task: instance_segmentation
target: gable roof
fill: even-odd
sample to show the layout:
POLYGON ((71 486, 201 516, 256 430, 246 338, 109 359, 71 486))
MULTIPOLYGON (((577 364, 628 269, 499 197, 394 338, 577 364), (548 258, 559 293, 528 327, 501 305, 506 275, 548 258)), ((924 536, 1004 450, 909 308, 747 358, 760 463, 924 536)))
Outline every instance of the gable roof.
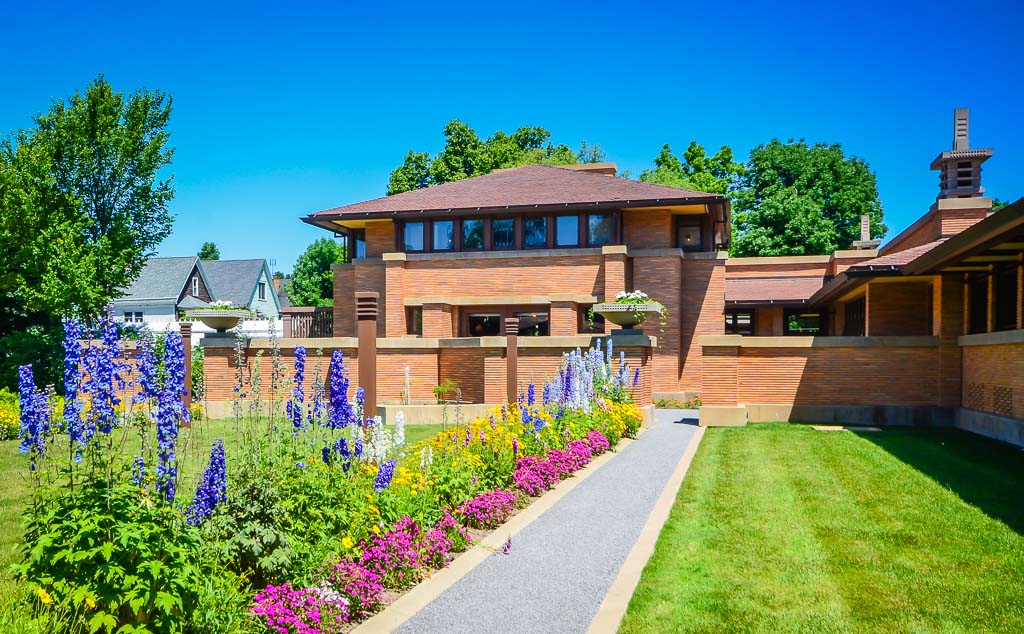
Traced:
POLYGON ((430 211, 439 212, 474 211, 486 209, 537 210, 569 205, 664 206, 675 204, 688 204, 728 200, 724 196, 564 168, 540 165, 529 165, 516 168, 495 171, 484 175, 334 208, 314 213, 304 218, 304 222, 330 228, 330 220, 383 217, 430 211))
MULTIPOLYGON (((200 263, 197 256, 182 257, 149 258, 146 262, 138 277, 126 288, 122 290, 123 296, 113 300, 115 304, 139 303, 140 301, 175 302, 188 282, 192 270, 200 263)), ((199 265, 200 275, 203 267, 199 265)))
POLYGON ((288 286, 291 282, 291 278, 282 278, 280 281, 280 285, 276 292, 281 308, 288 308, 292 307, 291 301, 290 301, 287 290, 288 286))
POLYGON ((265 266, 265 259, 247 259, 245 260, 209 260, 202 263, 210 284, 211 296, 220 301, 231 301, 235 307, 244 307, 248 306, 253 296, 255 287, 265 266))

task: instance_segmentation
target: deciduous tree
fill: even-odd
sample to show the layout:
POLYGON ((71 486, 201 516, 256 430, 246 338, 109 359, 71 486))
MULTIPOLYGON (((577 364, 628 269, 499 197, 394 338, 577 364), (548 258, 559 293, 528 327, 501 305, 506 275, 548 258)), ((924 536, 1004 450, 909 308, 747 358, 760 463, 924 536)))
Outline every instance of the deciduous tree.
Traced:
POLYGON ((310 244, 298 259, 290 282, 286 287, 289 301, 294 306, 333 306, 333 275, 331 264, 344 262, 346 253, 345 247, 328 238, 321 238, 310 244))
POLYGON ((208 241, 203 243, 197 254, 200 260, 220 260, 220 254, 219 247, 213 241, 208 241))

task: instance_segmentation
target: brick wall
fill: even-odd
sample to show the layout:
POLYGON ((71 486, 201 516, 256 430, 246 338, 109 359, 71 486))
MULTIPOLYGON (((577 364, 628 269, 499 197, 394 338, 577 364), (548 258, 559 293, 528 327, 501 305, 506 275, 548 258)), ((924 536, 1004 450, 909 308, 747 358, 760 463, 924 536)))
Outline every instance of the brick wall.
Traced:
MULTIPOLYGON (((805 277, 824 276, 828 271, 830 265, 828 261, 816 261, 799 263, 781 264, 760 263, 756 265, 748 265, 738 264, 734 258, 727 262, 727 277, 731 279, 742 278, 787 277, 805 277)), ((765 258, 757 258, 759 262, 765 258)))
POLYGON ((740 347, 706 347, 704 351, 705 384, 702 396, 704 405, 725 406, 740 404, 898 406, 927 406, 938 404, 939 393, 938 347, 852 346, 846 347, 766 348, 740 347))
POLYGON ((366 257, 371 258, 379 257, 384 253, 395 252, 395 246, 394 223, 388 219, 381 221, 368 221, 365 228, 366 234, 366 257))
POLYGON ((333 336, 338 337, 356 336, 354 297, 355 289, 355 274, 354 265, 350 264, 333 266, 333 336))
POLYGON ((930 282, 877 282, 868 284, 868 293, 867 308, 868 334, 872 336, 927 336, 932 334, 932 308, 933 292, 930 282))
POLYGON ((963 363, 962 406, 969 409, 1020 419, 1024 419, 1024 343, 1009 343, 997 345, 972 345, 962 347, 963 363))
POLYGON ((624 244, 631 249, 656 248, 674 248, 673 223, 673 217, 669 211, 651 211, 624 211, 622 215, 624 244))
POLYGON ((757 307, 755 314, 755 336, 783 336, 784 332, 784 326, 783 322, 784 316, 782 307, 757 307))
MULTIPOLYGON (((678 346, 681 371, 675 390, 702 390, 702 381, 711 374, 704 370, 702 363, 702 350, 698 338, 703 335, 724 334, 725 260, 685 260, 682 269, 681 320, 675 329, 682 334, 678 346)), ((656 381, 655 389, 660 392, 662 388, 656 381)))

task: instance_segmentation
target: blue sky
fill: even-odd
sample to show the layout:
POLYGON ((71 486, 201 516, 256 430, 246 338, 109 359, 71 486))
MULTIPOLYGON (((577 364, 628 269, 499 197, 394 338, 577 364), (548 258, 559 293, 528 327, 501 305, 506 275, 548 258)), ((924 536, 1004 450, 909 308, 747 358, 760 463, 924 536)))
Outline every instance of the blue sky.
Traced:
POLYGON ((1016 31, 1024 21, 1024 2, 890 2, 821 3, 555 2, 480 3, 294 4, 157 2, 48 4, 6 3, 0 11, 3 80, 0 84, 0 132, 28 126, 31 116, 103 72, 118 90, 145 87, 171 92, 176 197, 170 207, 177 217, 174 234, 160 248, 161 255, 191 255, 205 239, 219 243, 224 258, 266 257, 286 271, 309 242, 326 234, 297 220, 308 212, 383 195, 389 173, 410 149, 437 151, 445 121, 461 117, 483 136, 527 124, 548 127, 557 143, 597 142, 613 161, 636 177, 666 142, 681 151, 694 138, 714 150, 727 143, 744 159, 751 148, 774 137, 840 142, 846 151, 866 159, 876 172, 891 236, 927 210, 937 191, 937 174, 927 169, 932 158, 951 144, 953 108, 971 107, 971 145, 997 150, 983 169, 988 194, 1009 200, 1024 196, 1024 40, 1016 31))

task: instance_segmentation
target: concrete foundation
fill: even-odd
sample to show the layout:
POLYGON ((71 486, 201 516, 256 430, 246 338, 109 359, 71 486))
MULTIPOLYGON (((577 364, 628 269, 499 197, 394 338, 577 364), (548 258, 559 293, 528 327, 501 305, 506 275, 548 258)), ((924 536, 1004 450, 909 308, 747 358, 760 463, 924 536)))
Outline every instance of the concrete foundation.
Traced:
POLYGON ((747 409, 743 406, 702 406, 699 411, 699 425, 703 427, 720 426, 744 426, 747 422, 747 409))
POLYGON ((745 408, 750 422, 787 422, 844 425, 922 426, 953 426, 954 414, 953 408, 929 406, 846 406, 747 404, 745 408))
POLYGON ((955 415, 954 424, 957 428, 1024 448, 1024 420, 996 415, 964 408, 958 408, 955 415))

